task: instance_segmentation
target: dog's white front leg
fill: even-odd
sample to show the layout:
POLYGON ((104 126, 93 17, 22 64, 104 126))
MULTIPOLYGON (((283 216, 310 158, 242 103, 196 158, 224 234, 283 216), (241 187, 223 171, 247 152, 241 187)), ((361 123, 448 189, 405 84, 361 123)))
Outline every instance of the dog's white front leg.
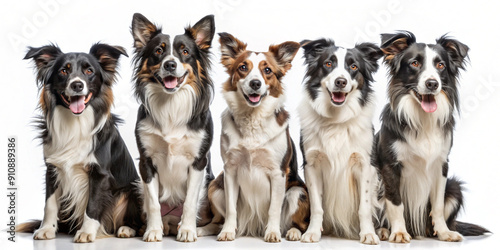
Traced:
POLYGON ((155 174, 149 183, 144 183, 144 210, 147 216, 147 223, 146 232, 144 233, 143 240, 149 242, 161 241, 163 233, 163 225, 161 217, 161 207, 159 201, 159 185, 158 174, 155 174))
POLYGON ((55 237, 58 227, 58 223, 59 201, 61 191, 59 187, 54 193, 50 195, 45 204, 43 220, 39 229, 34 232, 33 238, 36 240, 43 240, 56 238, 55 237))
POLYGON ((446 223, 444 216, 444 201, 445 193, 447 178, 443 176, 439 176, 436 182, 436 186, 432 189, 431 194, 431 210, 432 222, 434 230, 434 234, 437 235, 439 240, 444 241, 448 241, 457 242, 463 240, 463 236, 459 233, 454 231, 450 231, 446 223))
POLYGON ((237 228, 237 203, 239 192, 239 186, 236 182, 236 170, 237 166, 230 166, 226 163, 224 175, 224 185, 226 209, 225 216, 225 221, 222 229, 217 238, 218 241, 231 241, 235 239, 236 232, 237 228))
POLYGON ((204 173, 204 169, 200 170, 196 170, 193 166, 189 166, 189 171, 187 187, 187 192, 186 197, 184 203, 180 226, 178 231, 177 238, 178 241, 187 242, 193 242, 197 240, 196 229, 196 225, 198 204, 198 200, 201 186, 203 182, 204 173))
POLYGON ((305 173, 306 185, 308 189, 310 200, 311 215, 310 219, 310 223, 307 230, 302 236, 301 241, 304 242, 317 242, 320 240, 321 236, 323 217, 322 197, 323 193, 323 178, 320 164, 316 165, 309 164, 304 167, 305 173))
POLYGON ((279 168, 275 168, 272 172, 270 177, 271 187, 271 196, 270 205, 268 213, 269 217, 264 237, 265 242, 281 242, 281 238, 280 223, 282 207, 284 199, 286 186, 286 179, 284 173, 279 168))

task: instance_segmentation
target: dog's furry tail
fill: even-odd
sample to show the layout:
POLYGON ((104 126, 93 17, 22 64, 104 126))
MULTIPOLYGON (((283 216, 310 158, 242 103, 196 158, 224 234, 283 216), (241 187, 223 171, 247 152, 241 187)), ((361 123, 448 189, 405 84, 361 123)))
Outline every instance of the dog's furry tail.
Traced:
POLYGON ((27 222, 16 225, 16 227, 15 231, 18 232, 23 232, 32 233, 36 230, 40 228, 41 224, 41 220, 34 220, 27 222))
POLYGON ((456 230, 461 234, 464 236, 478 236, 483 235, 487 233, 491 233, 490 231, 480 226, 473 224, 457 221, 456 222, 456 230))

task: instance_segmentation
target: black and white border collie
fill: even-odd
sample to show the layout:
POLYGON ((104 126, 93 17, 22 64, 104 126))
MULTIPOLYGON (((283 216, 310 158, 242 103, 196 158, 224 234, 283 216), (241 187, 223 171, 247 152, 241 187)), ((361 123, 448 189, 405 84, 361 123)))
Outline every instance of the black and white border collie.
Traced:
POLYGON ((381 48, 385 55, 383 60, 389 69, 388 102, 381 116, 382 125, 376 139, 376 155, 375 164, 379 167, 385 190, 385 211, 391 231, 389 242, 408 243, 412 237, 437 235, 438 239, 444 241, 461 241, 464 235, 481 235, 488 231, 478 226, 455 221, 463 202, 461 183, 453 178, 448 179, 448 155, 452 146, 454 123, 454 110, 459 108, 458 83, 459 71, 463 70, 469 48, 459 41, 443 36, 436 40, 436 44, 417 43, 414 35, 408 31, 395 34, 383 34, 381 48))
POLYGON ((75 242, 93 242, 97 237, 115 233, 120 237, 133 237, 141 225, 141 213, 138 207, 140 197, 138 184, 140 180, 129 152, 116 126, 119 119, 110 112, 113 102, 112 85, 114 81, 119 57, 127 54, 122 47, 96 44, 90 48, 90 53, 63 53, 55 44, 36 48, 30 48, 24 59, 32 59, 36 66, 37 78, 41 91, 39 104, 43 114, 40 124, 46 170, 46 201, 43 221, 22 224, 17 227, 18 231, 30 231, 41 225, 34 233, 34 239, 53 239, 58 230, 73 233, 76 229, 75 242))
POLYGON ((319 39, 314 41, 304 40, 302 44, 307 71, 305 78, 305 93, 298 110, 301 124, 301 147, 304 159, 304 171, 311 204, 311 214, 310 225, 301 240, 305 242, 318 242, 322 233, 352 239, 357 239, 366 244, 379 244, 379 238, 375 232, 373 221, 377 215, 378 174, 375 167, 371 165, 371 158, 373 138, 373 128, 372 121, 375 106, 374 95, 371 85, 373 81, 372 75, 378 70, 377 60, 383 56, 377 45, 370 43, 362 43, 348 49, 334 45, 334 41, 326 39, 319 39))
POLYGON ((235 237, 245 235, 264 238, 265 242, 280 242, 284 231, 288 240, 299 240, 306 228, 309 215, 309 208, 307 192, 304 184, 298 174, 295 149, 288 130, 288 112, 284 109, 285 93, 281 79, 291 67, 291 63, 301 44, 294 42, 287 42, 277 45, 271 45, 268 52, 254 52, 246 49, 247 45, 228 33, 220 33, 221 60, 230 77, 223 85, 223 94, 228 106, 222 115, 221 152, 224 164, 224 171, 210 184, 208 194, 214 218, 211 224, 198 229, 199 235, 218 234, 217 241, 233 241, 235 237), (220 224, 223 220, 224 224, 220 231, 220 224))
POLYGON ((208 72, 210 64, 209 59, 209 51, 215 30, 214 17, 210 15, 203 18, 192 27, 187 27, 184 34, 172 36, 162 33, 161 28, 153 24, 143 15, 136 13, 133 17, 131 31, 134 39, 135 55, 134 59, 135 65, 135 94, 140 104, 135 132, 140 156, 139 170, 144 184, 144 209, 147 219, 147 226, 143 239, 147 241, 162 241, 162 234, 175 233, 178 221, 167 219, 163 224, 162 215, 164 210, 170 210, 183 205, 177 236, 177 240, 187 242, 196 241, 197 214, 200 203, 199 196, 207 180, 213 179, 210 163, 209 152, 213 135, 213 125, 209 105, 212 98, 213 86, 208 72))

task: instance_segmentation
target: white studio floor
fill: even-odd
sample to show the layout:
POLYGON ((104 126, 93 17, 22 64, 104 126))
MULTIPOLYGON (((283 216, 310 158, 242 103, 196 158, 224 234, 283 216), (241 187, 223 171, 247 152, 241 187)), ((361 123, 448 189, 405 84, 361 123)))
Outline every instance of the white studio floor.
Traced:
POLYGON ((55 240, 35 241, 32 238, 32 234, 18 232, 15 243, 3 241, 1 249, 9 250, 14 249, 21 249, 25 250, 32 249, 67 250, 71 249, 78 250, 97 250, 128 249, 237 249, 344 249, 451 249, 463 249, 480 250, 499 249, 498 245, 500 238, 495 235, 476 237, 466 237, 464 241, 457 243, 441 242, 435 239, 426 239, 414 240, 409 244, 399 244, 383 242, 379 245, 373 246, 364 245, 354 240, 346 240, 323 236, 319 243, 310 243, 292 242, 282 239, 282 243, 267 243, 258 238, 242 237, 230 242, 217 242, 215 236, 205 237, 200 237, 197 242, 191 243, 176 242, 174 236, 164 237, 162 242, 154 243, 148 243, 144 242, 138 237, 130 239, 108 238, 96 240, 94 243, 80 244, 73 243, 71 235, 59 234, 55 240))

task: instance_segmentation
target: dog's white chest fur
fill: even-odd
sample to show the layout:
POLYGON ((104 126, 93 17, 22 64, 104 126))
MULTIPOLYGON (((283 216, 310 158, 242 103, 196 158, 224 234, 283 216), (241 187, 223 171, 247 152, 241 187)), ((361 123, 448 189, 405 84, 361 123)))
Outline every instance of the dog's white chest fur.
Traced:
POLYGON ((394 150, 397 154, 397 160, 403 164, 401 175, 400 191, 405 207, 405 212, 412 221, 414 226, 413 231, 422 236, 425 232, 425 228, 415 228, 419 225, 425 225, 424 211, 427 209, 430 193, 437 188, 438 178, 442 178, 442 166, 446 162, 451 146, 451 134, 446 134, 439 125, 436 119, 430 119, 432 114, 425 114, 429 117, 420 117, 423 125, 417 132, 405 132, 405 138, 406 142, 397 141, 392 145, 394 150))
MULTIPOLYGON (((280 125, 277 121, 272 107, 277 107, 269 104, 277 103, 280 99, 268 96, 259 108, 250 114, 243 112, 241 107, 231 111, 227 108, 222 115, 222 128, 221 151, 224 162, 234 166, 238 166, 236 176, 239 187, 239 196, 237 204, 239 230, 237 235, 249 235, 258 236, 263 235, 268 221, 269 210, 271 195, 271 176, 273 172, 280 171, 281 163, 287 151, 287 139, 286 130, 288 126, 286 122, 280 125)), ((224 93, 229 106, 233 103, 236 93, 224 93)))
POLYGON ((152 107, 149 110, 151 116, 141 121, 137 128, 140 135, 140 139, 144 147, 146 155, 150 157, 159 174, 160 192, 159 196, 160 202, 166 202, 172 205, 178 205, 185 199, 187 188, 188 169, 193 163, 199 151, 206 133, 204 130, 196 131, 190 130, 186 125, 190 118, 194 102, 195 94, 189 86, 180 89, 178 93, 171 95, 165 94, 161 86, 155 86, 147 85, 148 98, 145 107, 152 107))
POLYGON ((94 147, 94 137, 106 121, 104 117, 95 127, 94 113, 90 105, 80 116, 75 116, 67 109, 60 106, 56 106, 52 119, 47 124, 50 135, 51 141, 44 145, 43 150, 46 163, 56 166, 57 176, 56 180, 61 193, 61 201, 64 201, 67 207, 62 208, 61 213, 68 213, 74 209, 69 215, 71 220, 82 220, 87 205, 89 193, 88 180, 88 171, 87 166, 92 163, 98 163, 93 153, 94 147))

